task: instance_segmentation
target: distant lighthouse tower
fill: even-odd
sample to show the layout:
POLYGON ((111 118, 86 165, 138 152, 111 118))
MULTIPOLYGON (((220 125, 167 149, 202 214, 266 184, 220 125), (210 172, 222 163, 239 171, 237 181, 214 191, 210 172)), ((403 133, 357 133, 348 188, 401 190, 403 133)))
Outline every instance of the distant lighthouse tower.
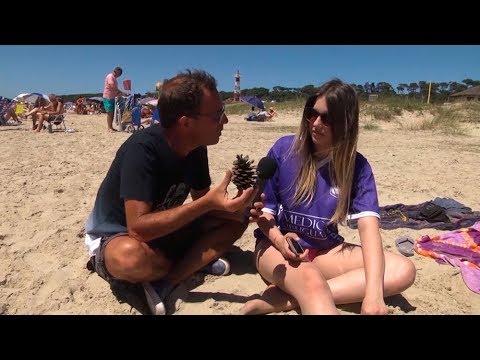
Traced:
POLYGON ((234 101, 236 101, 236 102, 240 100, 240 74, 238 69, 237 71, 234 77, 235 77, 234 90, 234 101))

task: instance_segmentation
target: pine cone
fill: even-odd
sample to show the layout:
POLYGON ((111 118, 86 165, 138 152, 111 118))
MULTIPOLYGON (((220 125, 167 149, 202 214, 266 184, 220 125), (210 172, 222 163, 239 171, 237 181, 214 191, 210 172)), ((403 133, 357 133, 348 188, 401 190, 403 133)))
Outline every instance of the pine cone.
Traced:
POLYGON ((240 189, 246 189, 250 187, 254 186, 256 179, 255 166, 252 166, 254 160, 249 160, 248 156, 243 157, 243 154, 239 155, 236 155, 237 160, 234 161, 232 171, 233 175, 232 178, 232 182, 240 189))

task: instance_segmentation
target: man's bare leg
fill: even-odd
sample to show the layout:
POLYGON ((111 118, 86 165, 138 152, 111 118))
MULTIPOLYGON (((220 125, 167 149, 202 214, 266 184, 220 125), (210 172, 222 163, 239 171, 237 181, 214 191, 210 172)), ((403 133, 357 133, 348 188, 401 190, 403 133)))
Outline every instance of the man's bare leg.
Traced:
POLYGON ((117 131, 113 128, 113 123, 114 113, 112 110, 111 112, 107 112, 107 129, 109 132, 113 132, 117 131))
MULTIPOLYGON (((164 253, 160 250, 153 249, 147 244, 131 238, 127 235, 114 238, 108 244, 105 249, 105 265, 109 273, 115 278, 135 283, 148 282, 160 279, 166 280, 173 285, 177 285, 227 251, 230 247, 245 231, 247 224, 242 224, 236 221, 207 218, 205 222, 205 229, 201 229, 199 238, 192 241, 192 245, 184 255, 180 256, 180 260, 175 263, 165 257, 164 253)), ((166 241, 172 240, 167 238, 166 241)))
POLYGON ((249 224, 235 221, 212 218, 206 218, 204 225, 206 227, 202 230, 202 234, 198 240, 196 240, 180 260, 172 266, 171 271, 163 278, 173 284, 177 284, 183 281, 202 268, 225 253, 232 245, 235 241, 241 237, 249 224))

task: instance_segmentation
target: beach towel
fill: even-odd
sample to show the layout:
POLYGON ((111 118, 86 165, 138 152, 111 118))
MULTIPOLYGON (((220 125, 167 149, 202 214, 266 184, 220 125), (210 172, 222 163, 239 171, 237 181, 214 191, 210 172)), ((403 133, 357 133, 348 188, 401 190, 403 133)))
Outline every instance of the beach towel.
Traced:
MULTIPOLYGON (((460 203, 452 199, 442 199, 449 202, 447 206, 447 202, 439 202, 437 197, 435 200, 413 205, 398 204, 388 205, 380 207, 380 228, 385 229, 410 228, 415 229, 433 228, 440 230, 455 230, 472 226, 476 222, 480 221, 480 211, 474 211, 460 203), (449 207, 443 207, 445 211, 440 218, 431 217, 429 218, 425 216, 425 210, 432 206, 432 203, 436 205, 442 204, 449 207), (451 205, 455 202, 455 206, 451 205)), ((353 220, 349 226, 356 229, 356 224, 353 220)))
POLYGON ((415 241, 414 247, 414 251, 421 255, 435 259, 439 264, 449 264, 460 269, 464 282, 469 289, 474 292, 480 294, 480 222, 476 222, 472 227, 460 229, 444 233, 431 237, 425 234, 415 241))

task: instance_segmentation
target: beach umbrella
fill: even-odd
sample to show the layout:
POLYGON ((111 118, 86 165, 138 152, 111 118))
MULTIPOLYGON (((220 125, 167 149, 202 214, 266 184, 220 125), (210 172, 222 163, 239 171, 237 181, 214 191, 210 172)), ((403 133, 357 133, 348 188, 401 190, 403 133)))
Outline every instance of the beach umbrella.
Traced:
POLYGON ((158 102, 158 99, 155 99, 151 100, 145 103, 148 105, 157 106, 158 102))
POLYGON ((147 98, 143 98, 138 101, 138 104, 143 105, 147 104, 151 101, 156 100, 158 100, 152 97, 145 97, 147 98))
POLYGON ((42 97, 46 99, 49 103, 50 101, 48 95, 40 93, 36 93, 35 92, 31 93, 22 93, 16 96, 13 100, 19 102, 26 102, 24 101, 32 102, 32 103, 36 101, 38 97, 42 97))
POLYGON ((70 110, 74 105, 74 103, 72 102, 66 102, 64 103, 64 107, 66 110, 70 110))
POLYGON ((103 97, 91 97, 89 98, 88 99, 88 100, 101 103, 102 101, 103 103, 103 97))
POLYGON ((250 95, 243 95, 245 96, 240 96, 240 101, 248 103, 260 109, 265 110, 264 104, 263 103, 258 97, 250 95))

